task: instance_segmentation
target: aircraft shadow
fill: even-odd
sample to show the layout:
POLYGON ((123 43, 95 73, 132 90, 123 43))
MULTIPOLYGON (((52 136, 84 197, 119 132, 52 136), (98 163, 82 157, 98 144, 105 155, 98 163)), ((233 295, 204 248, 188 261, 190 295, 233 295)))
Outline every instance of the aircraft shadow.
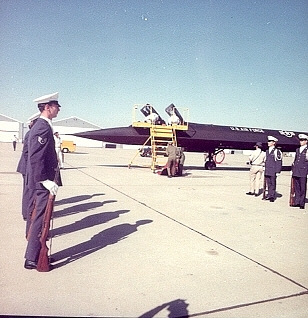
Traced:
POLYGON ((66 198, 64 199, 58 200, 55 202, 55 206, 65 204, 74 203, 91 199, 92 198, 97 196, 106 195, 103 193, 96 193, 98 194, 86 195, 81 195, 73 197, 66 198))
POLYGON ((93 209, 100 207, 101 207, 106 204, 111 203, 118 202, 115 200, 105 200, 107 201, 97 202, 91 202, 79 204, 63 209, 59 211, 55 211, 53 214, 53 217, 56 218, 62 217, 75 214, 82 212, 86 212, 93 209))
POLYGON ((176 299, 176 300, 166 303, 163 304, 145 313, 138 317, 139 318, 151 318, 155 317, 158 313, 164 309, 168 310, 169 312, 168 317, 189 317, 189 314, 187 308, 189 305, 182 299, 176 299))
POLYGON ((126 223, 114 226, 105 230, 95 235, 89 240, 76 245, 55 253, 51 255, 51 259, 53 264, 51 269, 56 269, 61 267, 70 263, 93 253, 109 245, 115 244, 125 239, 130 235, 137 231, 138 227, 152 222, 154 221, 146 219, 144 220, 139 220, 134 224, 130 224, 126 223))
POLYGON ((83 229, 92 227, 101 224, 106 223, 111 220, 118 218, 121 214, 127 213, 130 211, 128 210, 117 210, 119 211, 109 212, 104 212, 91 215, 86 217, 71 224, 66 225, 58 228, 52 229, 50 232, 50 236, 53 237, 60 236, 66 234, 75 232, 83 229))

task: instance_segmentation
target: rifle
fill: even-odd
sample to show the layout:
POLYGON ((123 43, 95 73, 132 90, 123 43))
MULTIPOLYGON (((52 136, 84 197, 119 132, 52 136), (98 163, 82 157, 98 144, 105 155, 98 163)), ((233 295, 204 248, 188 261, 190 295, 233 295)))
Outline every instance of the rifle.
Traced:
MULTIPOLYGON (((37 271, 42 272, 46 272, 50 271, 50 260, 48 256, 48 253, 49 249, 46 244, 47 239, 48 237, 50 226, 50 221, 52 217, 53 209, 54 207, 55 195, 49 194, 47 205, 45 209, 44 217, 43 220, 42 231, 40 239, 41 247, 38 259, 37 266, 37 271)), ((54 180, 57 183, 59 176, 60 168, 58 165, 56 172, 56 174, 54 180)))
POLYGON ((291 176, 290 192, 289 202, 289 206, 292 206, 290 207, 294 206, 295 202, 295 195, 294 182, 294 178, 292 177, 291 176))

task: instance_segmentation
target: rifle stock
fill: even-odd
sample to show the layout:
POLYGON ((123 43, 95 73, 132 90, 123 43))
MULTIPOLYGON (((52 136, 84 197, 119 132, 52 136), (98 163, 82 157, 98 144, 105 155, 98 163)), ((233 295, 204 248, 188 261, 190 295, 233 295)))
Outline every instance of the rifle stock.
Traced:
POLYGON ((55 196, 50 194, 48 200, 44 215, 42 231, 40 239, 41 247, 37 264, 37 271, 42 272, 47 272, 50 270, 48 253, 49 249, 46 243, 48 236, 50 226, 50 222, 52 215, 54 206, 55 196))
POLYGON ((294 206, 295 202, 295 198, 294 183, 294 178, 292 177, 291 176, 290 192, 289 202, 289 206, 294 206))

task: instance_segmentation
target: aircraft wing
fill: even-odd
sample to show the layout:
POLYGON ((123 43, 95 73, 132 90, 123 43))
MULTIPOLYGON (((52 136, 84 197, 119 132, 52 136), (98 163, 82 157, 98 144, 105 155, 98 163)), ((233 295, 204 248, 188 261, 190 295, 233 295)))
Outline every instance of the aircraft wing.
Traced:
MULTIPOLYGON (((262 142, 266 150, 268 136, 275 136, 278 140, 277 146, 284 152, 293 152, 299 145, 298 132, 279 130, 274 130, 255 128, 232 126, 223 126, 207 124, 189 123, 188 130, 180 130, 176 131, 178 146, 184 147, 186 151, 195 152, 214 152, 215 149, 227 149, 252 150, 256 142, 262 142)), ((142 145, 146 142, 150 135, 150 129, 146 127, 135 127, 130 126, 126 127, 109 128, 84 132, 74 134, 75 136, 102 141, 110 143, 138 145, 142 145)), ((149 140, 148 145, 151 145, 149 140)))

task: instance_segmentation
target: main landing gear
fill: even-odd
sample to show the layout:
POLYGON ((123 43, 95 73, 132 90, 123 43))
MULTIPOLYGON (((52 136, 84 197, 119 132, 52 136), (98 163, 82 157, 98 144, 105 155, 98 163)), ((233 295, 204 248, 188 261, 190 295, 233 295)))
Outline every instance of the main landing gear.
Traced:
POLYGON ((213 170, 216 168, 216 164, 218 164, 222 163, 225 158, 225 153, 223 149, 220 149, 216 151, 210 151, 206 153, 204 153, 204 162, 205 160, 204 168, 207 170, 213 170))

